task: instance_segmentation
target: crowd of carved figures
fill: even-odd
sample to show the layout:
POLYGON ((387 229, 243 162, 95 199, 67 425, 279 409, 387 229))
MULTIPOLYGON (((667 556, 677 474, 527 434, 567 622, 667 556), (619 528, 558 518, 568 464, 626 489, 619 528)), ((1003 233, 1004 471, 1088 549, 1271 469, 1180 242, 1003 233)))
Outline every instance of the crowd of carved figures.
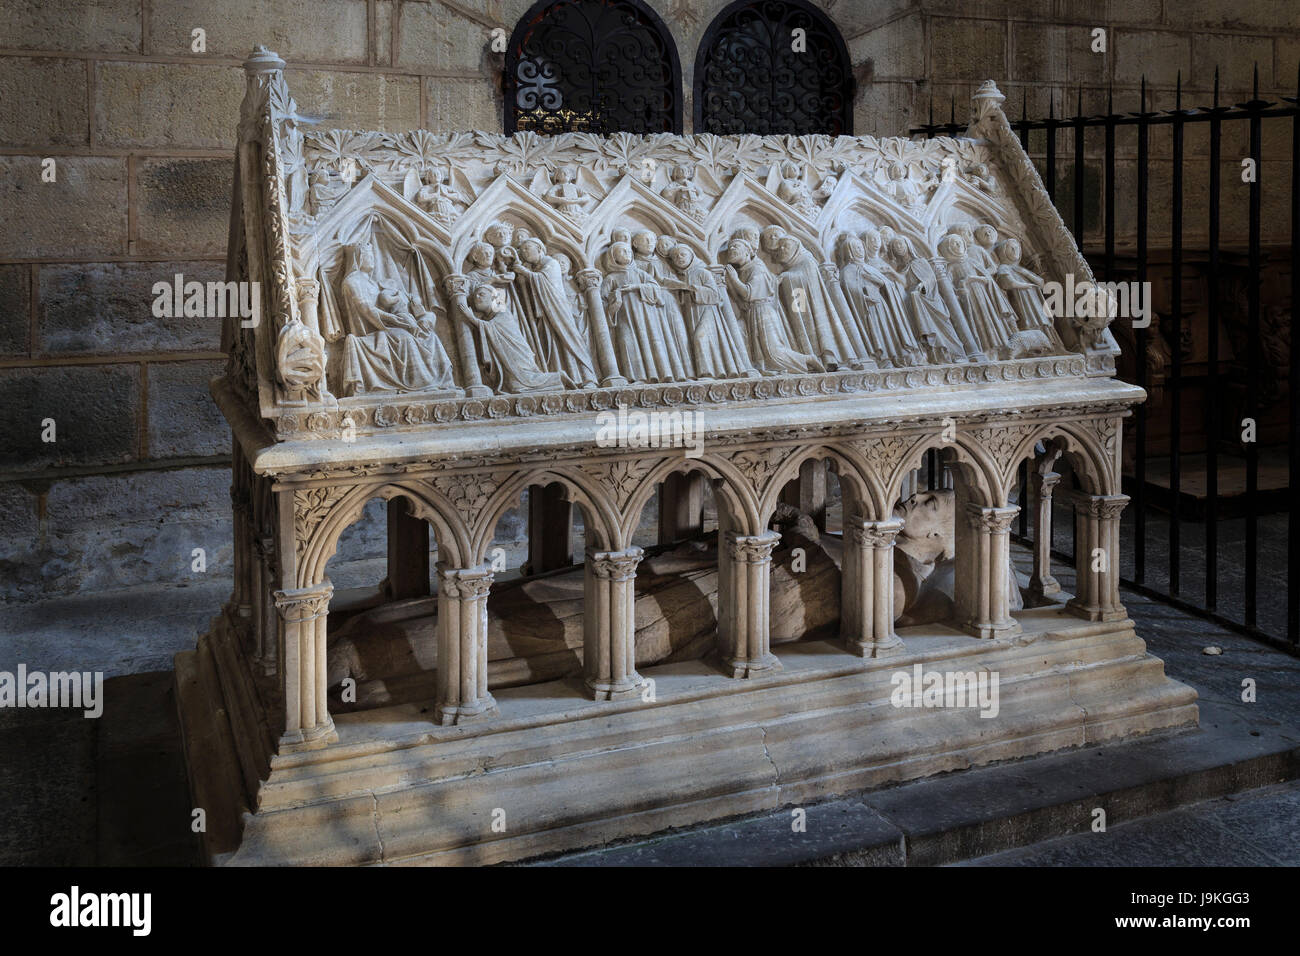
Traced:
MULTIPOLYGON (((931 259, 918 253, 912 240, 885 227, 838 235, 829 263, 779 225, 738 227, 719 251, 717 262, 704 261, 690 245, 646 229, 614 228, 595 268, 581 268, 523 228, 500 222, 490 225, 470 248, 460 273, 443 278, 455 341, 464 341, 461 377, 436 328, 437 315, 415 292, 376 279, 374 250, 363 241, 346 246, 339 296, 345 329, 336 375, 340 394, 478 389, 507 394, 587 388, 614 383, 658 383, 1000 360, 1065 351, 1046 307, 1041 277, 1021 263, 1021 244, 990 225, 954 224, 931 259)), ((422 205, 441 213, 454 209, 457 201, 437 174, 415 194, 422 205)), ((565 211, 574 200, 566 174, 546 198, 565 211)), ((674 177, 675 199, 687 212, 693 207, 688 176, 674 177)), ((782 198, 802 201, 792 185, 782 198)))

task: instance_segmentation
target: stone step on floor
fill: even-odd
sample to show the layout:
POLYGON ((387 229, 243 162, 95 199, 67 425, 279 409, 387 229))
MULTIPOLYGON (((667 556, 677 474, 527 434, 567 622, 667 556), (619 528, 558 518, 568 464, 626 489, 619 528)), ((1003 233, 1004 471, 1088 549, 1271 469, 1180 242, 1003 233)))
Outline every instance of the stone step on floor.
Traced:
POLYGON ((1258 715, 1246 717, 1237 709, 1202 699, 1200 730, 1138 738, 1123 743, 1083 748, 954 773, 808 805, 802 833, 795 830, 793 807, 628 843, 530 861, 522 865, 611 866, 937 865, 968 860, 1072 834, 1091 832, 1095 807, 1104 809, 1108 828, 1199 802, 1300 778, 1300 730, 1258 715))

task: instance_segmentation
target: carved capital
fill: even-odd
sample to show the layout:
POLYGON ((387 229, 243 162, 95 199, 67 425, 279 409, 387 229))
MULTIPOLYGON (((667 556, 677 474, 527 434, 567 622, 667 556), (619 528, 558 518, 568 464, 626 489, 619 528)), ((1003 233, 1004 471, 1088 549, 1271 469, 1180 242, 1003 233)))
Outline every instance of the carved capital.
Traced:
POLYGON ((579 271, 575 277, 580 291, 586 292, 594 288, 598 288, 602 280, 601 274, 597 269, 586 268, 579 271))
POLYGON ((903 530, 904 524, 902 520, 896 518, 883 521, 860 520, 847 527, 853 545, 859 548, 867 548, 886 549, 892 547, 898 534, 903 530))
POLYGON ((306 309, 310 307, 314 308, 317 303, 319 295, 319 282, 313 278, 298 277, 295 281, 295 287, 301 308, 306 309))
POLYGON ((1096 496, 1083 494, 1075 494, 1073 502, 1075 508, 1091 517, 1104 520, 1119 518, 1130 499, 1125 495, 1096 496))
POLYGON ((730 530, 725 535, 725 547, 730 558, 735 562, 756 564, 770 561, 772 552, 779 543, 781 538, 779 532, 767 531, 757 535, 742 535, 730 530))
POLYGON ((993 508, 983 507, 976 505, 967 505, 967 518, 971 528, 978 532, 990 534, 1003 534, 1008 533, 1012 522, 1021 510, 1017 507, 993 508))
POLYGON ((1060 481, 1061 474, 1051 471, 1042 473, 1036 472, 1030 472, 1030 479, 1033 492, 1041 498, 1052 498, 1053 491, 1060 481))
POLYGON ((482 565, 472 568, 453 568, 440 561, 437 565, 438 582, 440 593, 450 598, 469 600, 486 597, 493 582, 494 574, 490 566, 482 565))
POLYGON ((642 548, 634 546, 623 551, 607 552, 588 550, 586 554, 586 560, 594 575, 599 579, 617 581, 627 581, 635 578, 637 568, 645 553, 642 548))
POLYGON ((456 273, 445 275, 443 282, 444 289, 448 295, 454 298, 458 296, 466 294, 468 290, 468 278, 462 274, 456 273))
POLYGON ((321 584, 307 588, 287 590, 278 590, 274 592, 275 605, 285 623, 302 623, 314 620, 326 614, 334 589, 331 583, 327 580, 321 584))

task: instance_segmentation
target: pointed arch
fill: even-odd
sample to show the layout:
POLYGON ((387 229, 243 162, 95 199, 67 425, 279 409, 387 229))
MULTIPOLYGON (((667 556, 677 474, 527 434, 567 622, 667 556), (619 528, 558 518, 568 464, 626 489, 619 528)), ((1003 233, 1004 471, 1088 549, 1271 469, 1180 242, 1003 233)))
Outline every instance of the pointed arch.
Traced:
POLYGON ((507 511, 518 503, 523 492, 532 485, 560 484, 565 490, 567 499, 582 509, 586 528, 595 538, 597 546, 602 550, 619 550, 618 515, 616 507, 590 477, 576 468, 548 466, 514 473, 492 493, 476 518, 467 552, 475 565, 484 562, 498 522, 507 511))
POLYGON ((765 527, 777 505, 785 485, 799 477, 801 467, 807 461, 830 460, 840 481, 842 492, 846 491, 852 502, 859 509, 865 507, 875 511, 883 495, 879 480, 871 467, 862 456, 851 449, 836 445, 819 443, 800 447, 792 451, 770 477, 759 500, 760 524, 765 527))
POLYGON ((405 497, 411 501, 413 514, 429 522, 433 528, 440 553, 455 566, 463 566, 463 559, 469 552, 469 531, 450 502, 425 481, 417 479, 403 479, 376 485, 357 485, 349 489, 334 502, 311 534, 297 561, 297 586, 301 588, 316 585, 323 580, 326 565, 336 552, 339 538, 345 529, 359 519, 367 503, 376 498, 387 500, 397 497, 405 497))
POLYGON ((1016 480, 1016 471, 1021 461, 1033 456, 1036 443, 1060 440, 1063 446, 1063 453, 1070 462, 1085 491, 1091 495, 1116 495, 1122 493, 1120 477, 1117 473, 1099 435, 1093 428, 1091 420, 1056 422, 1047 424, 1020 443, 1003 478, 1007 494, 1016 480))
POLYGON ((698 470, 714 481, 715 498, 721 499, 740 529, 749 535, 760 532, 757 498, 743 475, 732 463, 713 455, 706 454, 698 458, 672 458, 659 463, 646 474, 633 492, 622 510, 620 532, 623 543, 630 542, 639 524, 643 510, 659 484, 675 473, 686 474, 698 470))
POLYGON ((985 507, 999 506, 1005 501, 1004 490, 999 479, 999 470, 992 458, 974 439, 959 428, 952 441, 944 441, 942 433, 932 433, 917 441, 905 454, 890 479, 885 491, 890 510, 901 495, 901 486, 905 475, 920 467, 925 453, 933 448, 938 450, 944 463, 956 470, 975 502, 985 507))

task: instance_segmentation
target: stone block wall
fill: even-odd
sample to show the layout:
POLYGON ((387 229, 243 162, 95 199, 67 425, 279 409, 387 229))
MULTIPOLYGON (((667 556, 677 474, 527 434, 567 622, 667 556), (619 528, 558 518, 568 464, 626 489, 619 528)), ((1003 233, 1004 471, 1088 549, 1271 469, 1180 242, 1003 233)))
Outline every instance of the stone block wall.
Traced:
MULTIPOLYGON (((228 433, 207 394, 206 382, 220 366, 218 320, 153 317, 151 287, 178 274, 201 282, 222 277, 228 227, 234 135, 242 89, 241 60, 260 42, 286 57, 289 83, 303 112, 336 127, 391 129, 501 129, 500 57, 488 48, 492 29, 510 31, 532 3, 510 0, 7 0, 0 13, 0 354, 0 602, 192 578, 193 549, 204 548, 208 576, 229 573, 228 433), (42 182, 43 159, 55 159, 56 181, 42 182), (42 422, 53 418, 57 441, 44 442, 42 422), (203 30, 204 51, 195 50, 194 30, 203 30)), ((856 68, 856 132, 896 135, 926 120, 932 99, 936 117, 946 118, 950 100, 964 121, 970 94, 981 79, 995 77, 1017 111, 1022 100, 1030 116, 1071 109, 1081 88, 1086 111, 1101 111, 1112 83, 1117 107, 1135 109, 1138 83, 1145 72, 1155 109, 1170 108, 1179 71, 1188 105, 1207 103, 1217 62, 1226 103, 1245 99, 1257 64, 1263 94, 1293 93, 1300 48, 1300 18, 1285 0, 817 0, 843 33, 856 68), (1108 53, 1090 52, 1093 28, 1107 30, 1108 53)), ((672 30, 681 61, 688 132, 696 48, 724 0, 647 0, 672 30)), ((1153 134, 1152 240, 1168 235, 1168 139, 1153 134)), ((1100 136, 1087 156, 1085 217, 1093 236, 1100 236, 1100 136)), ((340 563, 376 558, 383 536, 363 527, 350 537, 340 563)), ((1236 188, 1244 143, 1238 130, 1223 152, 1225 190, 1236 188)), ((1287 160, 1267 164, 1269 202, 1283 203, 1290 166, 1287 160)), ((1265 124, 1265 156, 1287 156, 1289 130, 1274 120, 1265 124)), ((1246 205, 1225 195, 1224 237, 1242 235, 1246 205)), ((1058 139, 1062 190, 1073 189, 1069 131, 1058 139)), ((1132 133, 1121 134, 1121 176, 1134 177, 1132 133)), ((1132 208, 1121 203, 1117 221, 1122 240, 1133 232, 1132 208)), ((1205 157, 1204 135, 1188 132, 1188 156, 1205 157)), ((1266 217, 1271 229, 1286 229, 1285 215, 1266 217)))

